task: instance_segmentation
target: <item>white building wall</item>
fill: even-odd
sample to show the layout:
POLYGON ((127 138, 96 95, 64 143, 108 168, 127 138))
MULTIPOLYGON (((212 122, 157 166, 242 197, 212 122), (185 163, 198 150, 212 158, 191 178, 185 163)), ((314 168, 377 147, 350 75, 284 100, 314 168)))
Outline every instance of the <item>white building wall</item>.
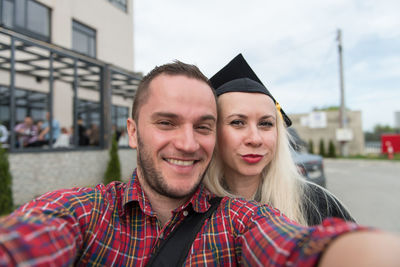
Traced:
MULTIPOLYGON (((127 13, 116 7, 107 0, 37 0, 51 9, 51 43, 68 49, 72 49, 72 23, 73 19, 96 30, 97 59, 133 72, 134 63, 133 52, 133 33, 132 0, 128 0, 128 8, 127 13)), ((22 204, 39 195, 52 190, 77 186, 92 186, 101 182, 109 159, 108 150, 96 150, 94 151, 74 151, 54 152, 48 151, 40 153, 15 153, 9 155, 10 167, 13 178, 13 193, 16 204, 22 204)), ((53 105, 54 116, 60 123, 60 127, 72 127, 73 111, 73 92, 71 84, 55 80, 54 84, 53 105)), ((38 81, 33 77, 17 74, 15 78, 15 86, 19 88, 49 93, 49 84, 47 80, 38 81)), ((136 164, 136 154, 134 149, 121 149, 119 153, 123 180, 128 181, 136 164)), ((77 93, 79 97, 87 100, 100 101, 100 93, 80 88, 77 93)), ((131 108, 132 100, 117 96, 112 96, 112 104, 131 108)), ((10 73, 0 70, 0 84, 9 85, 10 81, 10 73)))
MULTIPOLYGON (((325 151, 328 152, 329 141, 333 142, 336 148, 337 155, 340 155, 340 145, 336 138, 336 131, 339 127, 339 111, 322 111, 326 116, 326 121, 324 126, 320 127, 309 127, 307 120, 303 120, 303 118, 308 118, 311 113, 299 114, 291 114, 287 115, 291 118, 293 124, 291 127, 295 128, 302 139, 308 143, 312 139, 314 146, 314 152, 319 153, 319 143, 321 139, 324 140, 325 146, 325 151)), ((349 155, 360 155, 364 154, 364 135, 362 129, 361 111, 347 111, 346 114, 348 121, 347 127, 352 130, 353 139, 348 142, 349 155)))
POLYGON ((97 46, 97 59, 110 63, 128 70, 132 72, 134 67, 133 63, 134 59, 133 46, 133 23, 132 0, 128 0, 128 8, 126 12, 118 8, 107 0, 37 0, 52 9, 51 27, 51 42, 60 46, 71 49, 72 47, 72 23, 73 19, 96 30, 97 46))

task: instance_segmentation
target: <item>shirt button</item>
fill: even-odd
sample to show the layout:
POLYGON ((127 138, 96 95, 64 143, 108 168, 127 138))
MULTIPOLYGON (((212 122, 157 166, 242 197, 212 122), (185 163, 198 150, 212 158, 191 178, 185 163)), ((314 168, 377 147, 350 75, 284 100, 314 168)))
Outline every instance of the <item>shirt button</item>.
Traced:
POLYGON ((188 215, 188 211, 184 210, 186 211, 183 211, 183 215, 186 217, 188 215))

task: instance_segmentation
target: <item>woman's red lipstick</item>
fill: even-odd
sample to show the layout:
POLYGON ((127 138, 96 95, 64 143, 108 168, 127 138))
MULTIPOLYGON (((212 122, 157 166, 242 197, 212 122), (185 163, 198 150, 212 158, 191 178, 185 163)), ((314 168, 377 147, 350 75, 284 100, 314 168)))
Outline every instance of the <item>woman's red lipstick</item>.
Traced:
POLYGON ((248 163, 252 164, 257 163, 264 157, 262 155, 252 154, 247 154, 242 156, 242 159, 248 163))

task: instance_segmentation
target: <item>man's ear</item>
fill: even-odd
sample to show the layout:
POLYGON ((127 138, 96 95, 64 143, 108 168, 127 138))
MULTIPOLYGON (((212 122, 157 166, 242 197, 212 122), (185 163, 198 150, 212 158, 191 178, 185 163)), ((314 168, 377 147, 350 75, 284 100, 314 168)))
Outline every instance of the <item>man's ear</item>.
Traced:
POLYGON ((137 147, 138 142, 137 135, 137 125, 135 121, 131 118, 128 118, 127 121, 127 130, 129 137, 129 146, 134 149, 138 148, 137 147))

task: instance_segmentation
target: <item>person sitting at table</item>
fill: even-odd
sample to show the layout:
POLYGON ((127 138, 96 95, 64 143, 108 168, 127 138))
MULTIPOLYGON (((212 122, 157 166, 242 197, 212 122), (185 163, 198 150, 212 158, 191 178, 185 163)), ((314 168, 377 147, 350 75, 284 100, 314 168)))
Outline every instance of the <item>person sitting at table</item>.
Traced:
POLYGON ((21 147, 26 147, 35 142, 37 138, 38 134, 38 129, 36 125, 34 125, 33 119, 29 116, 24 117, 24 121, 18 124, 14 127, 14 130, 16 134, 17 144, 18 147, 23 148, 21 147))

